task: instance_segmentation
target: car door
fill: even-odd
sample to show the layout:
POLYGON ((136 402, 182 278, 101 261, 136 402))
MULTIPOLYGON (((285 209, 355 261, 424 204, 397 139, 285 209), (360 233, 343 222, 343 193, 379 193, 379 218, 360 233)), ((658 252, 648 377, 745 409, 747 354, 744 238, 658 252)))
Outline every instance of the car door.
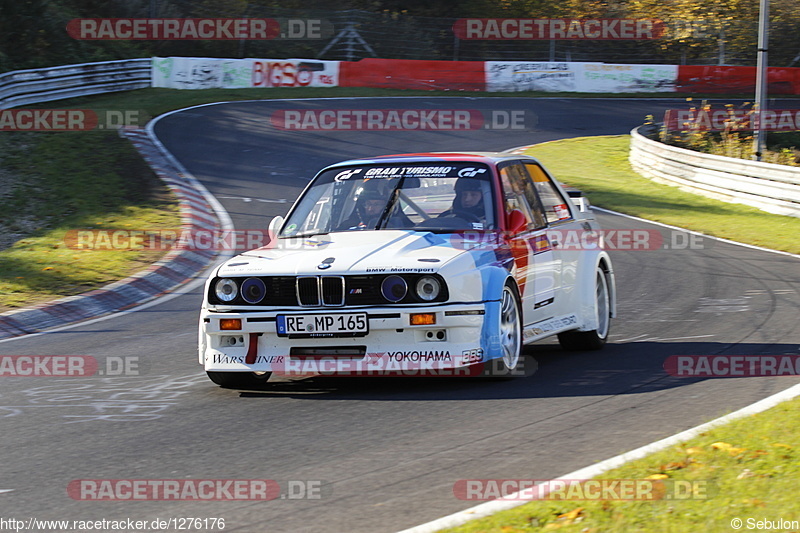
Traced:
POLYGON ((506 213, 516 209, 524 214, 528 225, 518 234, 508 236, 515 262, 517 283, 520 290, 523 315, 525 325, 531 324, 556 316, 559 305, 558 296, 561 274, 561 265, 548 238, 546 215, 532 180, 522 162, 512 161, 498 165, 503 191, 506 213))
POLYGON ((576 285, 578 263, 584 251, 584 246, 591 246, 595 244, 591 239, 587 227, 583 227, 573 216, 574 205, 553 182, 552 178, 538 163, 531 161, 523 161, 524 167, 533 183, 547 222, 547 234, 549 244, 553 252, 554 260, 559 266, 559 294, 557 310, 561 315, 572 311, 569 301, 572 301, 576 285))

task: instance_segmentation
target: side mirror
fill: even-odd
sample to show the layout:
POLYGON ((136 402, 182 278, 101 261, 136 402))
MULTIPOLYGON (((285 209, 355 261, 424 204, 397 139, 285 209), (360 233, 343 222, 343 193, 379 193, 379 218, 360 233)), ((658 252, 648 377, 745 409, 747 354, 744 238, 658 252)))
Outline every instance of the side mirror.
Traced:
POLYGON ((275 216, 270 222, 268 228, 268 233, 270 242, 276 237, 284 223, 285 219, 281 216, 275 216))
POLYGON ((515 209, 506 214, 506 230, 509 236, 514 236, 526 229, 527 225, 527 221, 523 213, 519 209, 515 209))
POLYGON ((573 188, 567 188, 566 191, 570 199, 574 205, 578 207, 578 208, 581 213, 585 213, 589 212, 590 206, 588 199, 583 196, 581 191, 573 188))

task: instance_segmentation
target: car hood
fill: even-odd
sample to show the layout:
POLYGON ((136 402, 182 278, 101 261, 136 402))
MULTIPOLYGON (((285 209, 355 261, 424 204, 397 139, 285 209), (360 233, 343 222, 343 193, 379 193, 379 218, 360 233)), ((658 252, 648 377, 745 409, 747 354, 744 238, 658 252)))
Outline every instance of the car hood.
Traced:
POLYGON ((224 276, 326 274, 340 274, 436 272, 451 259, 466 252, 463 247, 453 246, 451 236, 431 233, 400 230, 381 230, 332 233, 305 238, 279 239, 272 245, 246 252, 226 261, 219 269, 217 275, 224 276))

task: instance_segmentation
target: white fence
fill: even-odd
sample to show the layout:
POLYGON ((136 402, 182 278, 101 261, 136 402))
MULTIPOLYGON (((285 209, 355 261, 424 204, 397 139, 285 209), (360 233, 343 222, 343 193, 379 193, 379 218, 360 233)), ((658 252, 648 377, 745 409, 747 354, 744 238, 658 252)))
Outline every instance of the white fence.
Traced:
POLYGON ((49 68, 13 71, 0 75, 0 109, 68 98, 111 92, 132 90, 151 86, 151 58, 136 59, 69 65, 49 68))
POLYGON ((634 170, 655 181, 678 186, 683 189, 709 197, 752 206, 771 213, 800 217, 800 168, 782 165, 705 154, 672 146, 646 138, 638 132, 637 128, 631 131, 631 145, 629 159, 634 170))

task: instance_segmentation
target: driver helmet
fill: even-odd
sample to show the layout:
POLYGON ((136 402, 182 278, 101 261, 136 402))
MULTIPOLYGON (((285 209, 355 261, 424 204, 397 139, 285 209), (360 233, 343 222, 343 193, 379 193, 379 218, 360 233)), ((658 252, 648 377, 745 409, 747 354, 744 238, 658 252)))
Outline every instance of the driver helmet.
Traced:
POLYGON ((380 212, 376 213, 369 213, 367 205, 369 203, 380 203, 381 210, 385 207, 387 199, 385 195, 380 193, 380 191, 374 188, 366 188, 360 192, 356 202, 356 210, 358 215, 364 220, 376 217, 380 215, 380 212))
POLYGON ((471 207, 464 206, 462 202, 463 201, 464 193, 468 191, 475 191, 483 193, 483 191, 480 180, 473 178, 459 178, 454 187, 456 194, 453 204, 453 209, 456 210, 466 211, 481 217, 485 215, 483 198, 480 199, 477 204, 471 207))

